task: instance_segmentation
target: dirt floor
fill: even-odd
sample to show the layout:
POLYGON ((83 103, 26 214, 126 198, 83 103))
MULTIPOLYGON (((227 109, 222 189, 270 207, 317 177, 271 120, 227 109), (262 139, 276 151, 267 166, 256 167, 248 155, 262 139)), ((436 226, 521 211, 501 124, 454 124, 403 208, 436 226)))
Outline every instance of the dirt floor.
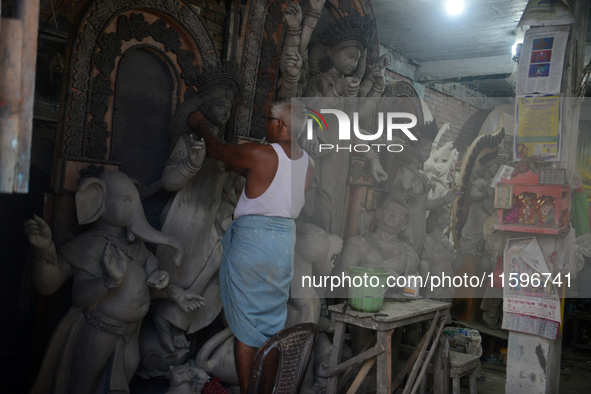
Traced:
MULTIPOLYGON (((561 370, 558 394, 591 393, 591 350, 574 349, 569 345, 571 341, 568 336, 563 341, 561 364, 561 370)), ((477 394, 494 394, 505 393, 506 367, 498 364, 492 364, 481 361, 485 379, 477 381, 477 394)), ((136 377, 131 385, 131 393, 144 394, 160 394, 166 392, 168 385, 168 379, 145 381, 136 377)), ((484 327, 478 326, 484 337, 483 347, 487 350, 506 345, 507 331, 491 330, 484 327), (492 342, 489 334, 493 334, 497 337, 492 342)), ((371 371, 358 393, 363 394, 370 394, 375 393, 375 376, 371 371)), ((461 393, 466 394, 470 393, 468 377, 461 379, 461 393)), ((591 337, 587 343, 591 348, 591 337)), ((570 334, 570 326, 565 333, 570 334)), ((450 381, 450 393, 452 393, 450 381)), ((314 394, 321 394, 320 391, 314 394)), ((346 392, 346 387, 342 392, 346 392)))
MULTIPOLYGON (((591 351, 587 350, 564 348, 562 352, 561 370, 559 387, 560 389, 559 393, 569 394, 574 393, 587 393, 591 392, 591 351)), ((506 374, 505 367, 498 365, 483 363, 483 368, 485 379, 477 382, 478 387, 477 394, 494 394, 505 393, 505 384, 506 374)), ((469 386, 467 378, 463 378, 461 382, 461 393, 469 393, 469 386)))

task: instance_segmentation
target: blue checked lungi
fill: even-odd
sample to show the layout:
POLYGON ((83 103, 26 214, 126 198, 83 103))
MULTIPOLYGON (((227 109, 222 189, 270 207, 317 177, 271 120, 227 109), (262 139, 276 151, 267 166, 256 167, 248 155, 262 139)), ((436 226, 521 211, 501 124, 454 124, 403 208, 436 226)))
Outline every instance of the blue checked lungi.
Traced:
POLYGON ((241 342, 249 346, 258 348, 269 338, 284 328, 287 314, 287 304, 292 273, 296 230, 294 221, 289 218, 247 215, 235 219, 226 231, 222 241, 223 251, 219 275, 221 296, 226 318, 233 333, 241 342))

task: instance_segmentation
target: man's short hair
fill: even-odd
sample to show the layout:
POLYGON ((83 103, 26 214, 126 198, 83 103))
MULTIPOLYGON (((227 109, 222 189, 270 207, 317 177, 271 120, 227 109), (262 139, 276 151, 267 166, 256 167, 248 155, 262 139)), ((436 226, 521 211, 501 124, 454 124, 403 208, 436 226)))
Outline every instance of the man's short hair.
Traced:
POLYGON ((303 131, 307 121, 307 117, 304 112, 303 108, 300 104, 292 102, 292 100, 288 98, 289 99, 282 99, 274 100, 271 104, 271 115, 282 120, 287 124, 291 125, 292 138, 297 139, 301 133, 303 131))

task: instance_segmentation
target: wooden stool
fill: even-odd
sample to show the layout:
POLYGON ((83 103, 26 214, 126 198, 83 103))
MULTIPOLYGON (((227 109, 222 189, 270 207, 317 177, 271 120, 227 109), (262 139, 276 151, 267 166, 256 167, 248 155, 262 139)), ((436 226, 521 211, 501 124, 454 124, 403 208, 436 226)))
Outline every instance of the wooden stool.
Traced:
POLYGON ((477 394, 476 370, 480 364, 478 356, 469 354, 459 353, 461 352, 449 351, 449 359, 450 377, 453 382, 453 394, 460 394, 460 377, 470 374, 469 375, 470 394, 477 394))
POLYGON ((362 364, 361 370, 349 388, 347 393, 354 394, 375 362, 376 366, 376 394, 391 394, 404 380, 405 376, 409 374, 404 393, 416 392, 426 373, 427 367, 432 358, 434 365, 434 394, 446 394, 448 387, 448 378, 444 374, 442 349, 437 344, 447 318, 451 304, 443 302, 423 299, 413 299, 400 301, 385 300, 382 309, 377 313, 355 311, 346 304, 330 305, 329 309, 335 327, 326 394, 335 394, 340 391, 338 385, 339 375, 354 366, 362 364), (394 379, 392 371, 392 335, 395 329, 400 329, 411 324, 431 321, 431 326, 399 374, 394 379), (362 352, 349 360, 340 363, 344 339, 345 329, 347 324, 376 331, 377 340, 375 346, 362 352), (432 339, 434 343, 429 352, 427 348, 432 339))

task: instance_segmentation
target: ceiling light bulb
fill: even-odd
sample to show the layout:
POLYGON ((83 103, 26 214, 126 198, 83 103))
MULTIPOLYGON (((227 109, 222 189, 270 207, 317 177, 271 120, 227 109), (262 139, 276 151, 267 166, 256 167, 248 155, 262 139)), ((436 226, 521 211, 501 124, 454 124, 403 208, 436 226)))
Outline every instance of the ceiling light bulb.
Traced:
POLYGON ((463 10, 464 8, 464 4, 463 0, 448 0, 446 4, 446 8, 447 12, 451 15, 456 15, 460 14, 463 10))
POLYGON ((522 44, 523 42, 518 41, 514 43, 512 47, 512 54, 514 57, 517 53, 517 48, 518 44, 522 44))

